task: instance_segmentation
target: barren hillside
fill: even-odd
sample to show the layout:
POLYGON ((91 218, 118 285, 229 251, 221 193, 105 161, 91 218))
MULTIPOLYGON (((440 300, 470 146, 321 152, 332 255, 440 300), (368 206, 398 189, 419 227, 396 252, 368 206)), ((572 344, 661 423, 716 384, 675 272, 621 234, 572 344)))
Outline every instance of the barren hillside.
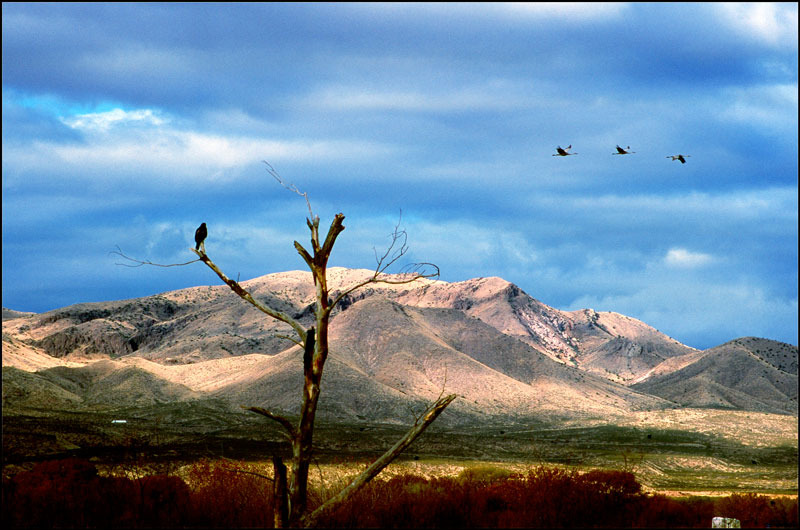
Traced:
MULTIPOLYGON (((461 396, 450 409, 465 421, 491 417, 521 418, 547 415, 608 417, 673 407, 717 407, 797 414, 797 347, 758 339, 741 339, 703 352, 689 348, 640 321, 619 314, 586 310, 567 312, 548 307, 502 278, 480 278, 454 283, 426 280, 409 284, 372 284, 346 297, 331 319, 331 353, 322 386, 328 398, 320 411, 333 417, 398 422, 446 390, 461 396)), ((243 404, 264 406, 291 413, 297 408, 301 376, 298 348, 286 338, 291 332, 240 299, 224 285, 184 289, 131 300, 79 304, 36 315, 4 310, 3 326, 4 408, 37 407, 49 402, 55 407, 84 409, 217 399, 233 408, 243 404)), ((311 326, 313 318, 314 287, 309 273, 291 271, 263 276, 242 283, 255 297, 311 326)), ((332 291, 340 291, 369 279, 372 271, 330 268, 328 281, 332 291)))

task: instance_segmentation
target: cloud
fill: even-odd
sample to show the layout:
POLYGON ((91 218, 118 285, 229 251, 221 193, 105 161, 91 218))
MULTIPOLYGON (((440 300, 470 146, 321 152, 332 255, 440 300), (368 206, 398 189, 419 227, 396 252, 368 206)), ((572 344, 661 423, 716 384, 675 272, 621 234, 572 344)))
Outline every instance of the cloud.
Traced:
POLYGON ((628 6, 627 2, 599 2, 595 3, 577 2, 503 2, 496 4, 491 4, 498 9, 507 11, 511 14, 518 16, 526 16, 534 18, 556 18, 568 21, 579 21, 614 18, 619 17, 628 6))
POLYGON ((157 127, 164 124, 168 121, 158 115, 158 113, 150 109, 145 109, 128 111, 118 108, 108 111, 74 115, 60 118, 62 122, 72 128, 85 132, 108 132, 111 127, 139 125, 142 126, 152 126, 157 127))
POLYGON ((768 187, 710 192, 691 191, 668 194, 608 194, 596 197, 578 196, 569 199, 576 208, 587 209, 612 215, 616 212, 635 212, 652 217, 664 217, 679 212, 682 219, 693 222, 710 217, 708 213, 713 212, 712 218, 726 217, 731 220, 745 221, 768 220, 784 223, 789 227, 792 220, 797 220, 797 185, 768 187))
POLYGON ((719 115, 721 119, 734 121, 743 124, 773 131, 789 133, 793 131, 796 140, 798 105, 798 85, 794 83, 763 86, 739 87, 727 89, 723 94, 723 100, 727 102, 722 108, 719 115))
POLYGON ((4 144, 3 154, 4 164, 14 167, 16 173, 43 172, 52 168, 73 169, 75 173, 91 179, 100 174, 105 178, 114 177, 123 168, 137 171, 140 178, 229 180, 236 176, 242 167, 258 163, 264 159, 286 163, 290 161, 339 162, 346 160, 366 160, 393 152, 393 147, 370 141, 324 138, 273 138, 260 136, 231 134, 225 135, 211 134, 195 130, 187 123, 181 123, 157 109, 125 109, 116 108, 108 111, 62 116, 61 122, 83 135, 83 142, 55 142, 44 140, 16 146, 4 144))
POLYGON ((529 87, 522 87, 511 80, 496 78, 480 84, 465 84, 453 87, 442 87, 440 81, 427 86, 424 91, 417 87, 409 89, 385 88, 365 88, 361 86, 338 85, 325 88, 305 98, 307 106, 322 107, 338 111, 359 110, 378 110, 423 112, 504 111, 542 106, 529 87))
MULTIPOLYGON (((442 279, 449 281, 460 281, 479 276, 512 275, 523 275, 540 259, 537 252, 523 233, 507 228, 502 230, 497 226, 477 224, 468 220, 455 220, 432 222, 422 217, 409 215, 401 224, 408 234, 408 255, 402 264, 416 262, 431 262, 439 266, 442 272, 442 279)), ((381 218, 352 216, 352 226, 339 245, 339 259, 343 259, 345 266, 370 267, 374 247, 381 253, 388 242, 386 235, 391 231, 392 223, 388 218, 381 218)))
POLYGON ((515 21, 523 20, 554 19, 567 23, 618 18, 630 3, 622 2, 605 2, 599 3, 581 2, 459 2, 457 3, 393 3, 365 4, 360 9, 377 15, 412 13, 418 17, 422 14, 439 16, 443 15, 461 17, 465 16, 485 20, 487 16, 499 15, 505 18, 513 17, 515 21))
POLYGON ((715 259, 709 254, 689 251, 683 248, 670 248, 663 260, 666 265, 674 267, 687 268, 691 268, 700 267, 712 263, 715 259))
MULTIPOLYGON (((746 306, 783 321, 792 336, 797 277, 797 29, 795 4, 558 3, 432 4, 89 4, 8 3, 3 5, 3 190, 4 300, 28 302, 30 281, 76 287, 58 301, 75 302, 215 282, 203 269, 172 274, 137 269, 140 285, 130 291, 132 272, 97 263, 115 245, 165 261, 183 253, 200 221, 209 222, 210 240, 229 270, 249 276, 301 267, 290 241, 307 240, 305 203, 265 175, 262 158, 311 197, 315 212, 328 221, 334 212, 346 212, 348 229, 337 244, 336 265, 368 267, 402 207, 413 261, 437 262, 448 281, 494 275, 506 278, 549 305, 562 308, 582 297, 605 304, 602 308, 678 326, 682 310, 709 334, 736 329, 724 318, 702 317, 716 303, 729 309, 749 297, 763 301, 746 306), (572 143, 581 155, 564 159, 551 156, 555 145, 572 143), (629 157, 610 156, 616 142, 637 152, 629 157), (686 165, 664 159, 680 152, 693 155, 686 165)), ((51 293, 42 288, 40 306, 55 307, 51 293)))
POLYGON ((596 310, 618 312, 641 320, 687 345, 701 349, 709 348, 738 337, 749 336, 765 337, 797 345, 798 300, 796 296, 787 298, 773 293, 756 279, 750 278, 736 282, 682 280, 677 278, 667 282, 660 282, 655 279, 631 292, 604 296, 582 296, 569 305, 571 309, 592 308, 596 310))
POLYGON ((776 47, 792 47, 797 48, 798 28, 798 12, 796 3, 778 3, 764 2, 742 3, 725 2, 713 4, 715 8, 719 10, 722 20, 741 34, 749 37, 754 40, 776 47))

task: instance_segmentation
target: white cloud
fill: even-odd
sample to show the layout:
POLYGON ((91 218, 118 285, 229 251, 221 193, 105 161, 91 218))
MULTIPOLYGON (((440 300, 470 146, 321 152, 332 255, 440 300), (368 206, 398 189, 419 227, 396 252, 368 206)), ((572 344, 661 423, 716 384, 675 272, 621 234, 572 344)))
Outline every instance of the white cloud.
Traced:
POLYGON ((771 129, 790 127, 793 131, 797 129, 798 97, 798 86, 796 83, 728 89, 723 94, 723 99, 731 102, 722 108, 720 116, 723 119, 745 123, 771 129))
MULTIPOLYGON (((457 220, 437 222, 403 218, 401 225, 407 230, 409 254, 402 264, 419 261, 432 262, 441 268, 444 280, 458 281, 480 276, 504 275, 509 277, 529 270, 533 263, 539 263, 539 253, 528 241, 525 234, 511 230, 501 230, 496 226, 482 226, 466 221, 457 220)), ((342 240, 339 257, 341 265, 367 267, 374 265, 370 261, 373 255, 373 247, 383 253, 388 242, 387 233, 391 231, 392 221, 385 219, 360 219, 347 229, 352 232, 342 240)))
POLYGON ((427 2, 423 3, 413 2, 373 3, 356 4, 361 8, 382 14, 389 13, 405 13, 435 15, 444 17, 464 14, 468 16, 483 17, 498 15, 506 18, 511 17, 515 20, 552 18, 575 22, 618 17, 630 3, 624 2, 468 2, 427 2))
POLYGON ((167 123, 167 119, 163 118, 156 112, 150 109, 143 109, 128 111, 118 108, 103 112, 91 113, 59 118, 63 123, 71 128, 90 133, 95 132, 108 132, 112 127, 119 126, 128 126, 133 125, 152 126, 157 127, 167 123))
POLYGON ((732 3, 726 2, 713 4, 719 10, 723 20, 740 33, 767 44, 775 46, 797 47, 798 31, 798 18, 797 3, 779 3, 758 2, 748 3, 732 3))
POLYGON ((584 296, 570 303, 570 309, 591 308, 596 310, 618 312, 638 319, 690 346, 701 348, 712 347, 732 339, 745 336, 757 336, 797 344, 797 332, 798 300, 776 298, 755 282, 744 282, 725 284, 676 278, 666 282, 650 281, 630 293, 602 296, 584 296))
POLYGON ((693 252, 683 248, 670 248, 663 260, 666 265, 674 267, 689 268, 700 267, 710 263, 715 260, 710 254, 695 252, 693 252))
MULTIPOLYGON (((328 87, 307 97, 305 103, 311 106, 339 110, 376 110, 430 112, 442 112, 488 110, 499 111, 534 107, 543 104, 544 98, 538 99, 529 86, 524 87, 504 79, 491 79, 487 83, 457 87, 448 87, 444 91, 440 85, 422 89, 381 89, 366 89, 360 86, 337 85, 328 87)), ((552 98, 547 104, 552 105, 560 102, 553 103, 552 98)))
POLYGON ((582 210, 612 214, 616 212, 641 213, 656 217, 671 216, 680 211, 683 218, 707 218, 709 212, 715 212, 715 217, 733 219, 744 221, 768 218, 772 222, 794 226, 797 221, 797 186, 767 188, 715 193, 698 192, 678 193, 667 195, 646 194, 628 195, 609 194, 598 197, 587 196, 574 198, 568 205, 582 210))
POLYGON ((569 20, 586 20, 611 18, 619 16, 629 3, 622 2, 503 2, 498 5, 493 3, 497 8, 507 10, 512 14, 540 18, 559 18, 569 20))
POLYGON ((188 178, 227 179, 232 169, 264 160, 279 161, 295 160, 338 161, 353 159, 361 160, 392 153, 394 148, 376 142, 341 139, 305 139, 268 138, 256 136, 208 134, 177 125, 169 118, 152 109, 116 110, 62 117, 61 121, 84 135, 84 143, 58 143, 42 141, 23 146, 3 145, 4 167, 13 167, 17 173, 59 167, 71 167, 88 176, 101 171, 106 176, 116 174, 120 168, 134 168, 138 171, 149 171, 163 178, 168 175, 174 179, 188 178))

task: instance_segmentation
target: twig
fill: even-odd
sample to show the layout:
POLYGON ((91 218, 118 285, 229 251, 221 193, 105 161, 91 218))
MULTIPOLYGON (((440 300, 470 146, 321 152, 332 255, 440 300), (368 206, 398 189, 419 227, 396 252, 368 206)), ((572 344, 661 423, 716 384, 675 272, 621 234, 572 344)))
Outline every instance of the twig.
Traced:
POLYGON ((372 283, 399 284, 410 283, 423 278, 437 278, 440 274, 440 269, 434 264, 425 262, 409 264, 403 267, 400 273, 394 275, 397 279, 393 279, 381 276, 387 275, 386 270, 394 264, 408 252, 407 240, 407 232, 399 227, 402 216, 401 210, 400 218, 393 231, 390 235, 391 241, 386 251, 380 257, 375 249, 376 267, 371 277, 340 292, 327 309, 331 310, 346 296, 358 289, 372 283))
POLYGON ((301 196, 305 199, 311 219, 315 217, 312 210, 307 192, 302 192, 293 184, 287 183, 273 167, 267 161, 263 160, 262 161, 267 167, 267 172, 276 179, 278 183, 286 189, 301 196))
POLYGON ((124 259, 137 264, 133 265, 122 263, 115 263, 116 265, 129 267, 133 268, 145 265, 149 265, 161 267, 168 267, 183 266, 191 264, 201 260, 201 258, 183 263, 165 264, 160 264, 145 260, 139 260, 126 255, 122 252, 119 246, 116 246, 117 250, 108 253, 118 255, 124 259))

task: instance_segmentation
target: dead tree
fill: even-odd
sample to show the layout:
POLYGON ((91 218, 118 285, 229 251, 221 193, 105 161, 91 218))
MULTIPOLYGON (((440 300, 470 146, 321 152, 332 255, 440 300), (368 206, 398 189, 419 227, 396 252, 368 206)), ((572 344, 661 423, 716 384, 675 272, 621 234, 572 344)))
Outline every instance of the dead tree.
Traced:
POLYGON ((275 493, 275 526, 311 526, 323 516, 338 507, 376 475, 416 439, 454 399, 455 395, 442 396, 419 417, 407 434, 341 492, 311 513, 307 513, 307 501, 309 470, 312 454, 314 424, 318 406, 323 369, 329 353, 328 330, 331 314, 334 308, 345 296, 366 285, 378 283, 409 283, 420 279, 438 276, 438 268, 431 264, 418 264, 399 274, 389 275, 385 271, 406 253, 406 233, 397 224, 391 237, 391 244, 383 255, 376 254, 377 265, 373 274, 365 280, 331 295, 326 274, 328 260, 338 236, 345 229, 343 213, 336 214, 325 237, 321 240, 319 230, 320 218, 313 214, 307 194, 284 182, 271 166, 267 164, 269 172, 281 185, 305 198, 310 216, 306 219, 310 234, 310 252, 296 240, 293 245, 310 270, 316 291, 314 312, 315 322, 309 330, 289 314, 274 309, 257 300, 236 281, 226 276, 207 255, 204 247, 190 249, 239 296, 267 315, 289 325, 299 338, 295 341, 304 349, 303 362, 304 380, 300 418, 297 424, 275 412, 259 407, 243 407, 279 423, 285 430, 291 443, 293 455, 288 485, 284 488, 279 485, 279 474, 285 477, 286 472, 279 460, 275 461, 276 482, 275 493))

